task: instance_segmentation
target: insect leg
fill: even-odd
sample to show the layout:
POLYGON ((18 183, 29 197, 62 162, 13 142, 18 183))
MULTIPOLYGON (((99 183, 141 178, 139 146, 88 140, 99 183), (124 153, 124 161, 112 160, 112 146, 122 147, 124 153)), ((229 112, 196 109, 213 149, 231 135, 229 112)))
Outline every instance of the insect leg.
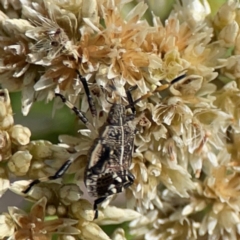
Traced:
POLYGON ((94 132, 96 132, 95 128, 94 127, 88 120, 82 111, 80 110, 69 101, 61 94, 59 93, 55 93, 55 96, 60 97, 63 103, 65 103, 65 105, 71 109, 78 117, 86 126, 89 129, 94 132))
POLYGON ((106 195, 95 200, 94 203, 93 209, 95 212, 95 214, 94 219, 98 218, 98 205, 105 201, 108 197, 112 195, 123 191, 124 188, 127 188, 133 184, 135 178, 133 174, 129 171, 126 174, 125 181, 122 177, 119 182, 120 175, 115 174, 113 178, 114 182, 108 186, 106 193, 106 195), (125 182, 122 182, 123 181, 125 182))
POLYGON ((101 197, 99 198, 94 201, 94 205, 93 209, 95 212, 94 219, 97 219, 98 217, 98 205, 103 202, 106 201, 104 200, 108 198, 106 197, 101 197))
POLYGON ((133 174, 129 171, 128 170, 127 177, 127 181, 124 185, 124 188, 127 188, 131 186, 134 182, 135 178, 133 174))
POLYGON ((80 72, 77 69, 77 73, 79 77, 80 81, 81 81, 85 91, 87 98, 89 106, 92 116, 96 118, 97 116, 97 111, 94 103, 93 100, 92 96, 91 96, 89 88, 87 82, 85 78, 81 76, 80 72))
POLYGON ((61 178, 68 169, 72 163, 76 160, 79 155, 78 153, 77 155, 75 155, 64 163, 54 175, 46 177, 43 177, 32 181, 27 188, 23 191, 21 191, 25 194, 29 192, 33 186, 39 183, 44 182, 51 180, 55 180, 56 179, 61 178))

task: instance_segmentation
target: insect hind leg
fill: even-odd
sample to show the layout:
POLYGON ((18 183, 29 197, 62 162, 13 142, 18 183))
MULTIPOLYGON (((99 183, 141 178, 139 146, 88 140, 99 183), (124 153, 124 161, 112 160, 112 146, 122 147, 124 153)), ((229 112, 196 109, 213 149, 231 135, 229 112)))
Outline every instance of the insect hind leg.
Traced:
POLYGON ((126 188, 130 187, 134 182, 135 178, 133 174, 129 171, 128 170, 127 179, 126 177, 126 182, 125 182, 123 187, 126 188))
POLYGON ((93 209, 95 212, 94 219, 97 219, 98 217, 98 205, 105 201, 106 200, 108 196, 104 196, 106 197, 101 197, 95 200, 94 203, 93 209))
POLYGON ((120 176, 116 176, 114 179, 116 180, 115 184, 111 184, 108 188, 105 196, 97 198, 94 202, 93 210, 95 211, 94 219, 97 219, 98 217, 98 205, 105 201, 108 197, 114 194, 122 192, 124 188, 127 188, 132 185, 135 179, 134 175, 129 171, 128 172, 125 180, 126 181, 120 182, 116 179, 120 176))
POLYGON ((114 188, 109 188, 108 191, 109 194, 103 197, 101 197, 97 198, 94 202, 93 209, 95 212, 94 219, 97 219, 98 217, 98 205, 104 202, 107 198, 116 193, 122 192, 122 187, 112 187, 114 188), (115 191, 112 190, 115 189, 115 191))
POLYGON ((70 166, 76 159, 78 155, 76 156, 72 158, 71 158, 64 163, 58 170, 54 175, 46 177, 41 177, 43 178, 36 179, 31 182, 26 189, 21 192, 25 194, 26 194, 31 190, 33 186, 42 182, 44 182, 57 179, 62 177, 66 171, 67 171, 70 166))

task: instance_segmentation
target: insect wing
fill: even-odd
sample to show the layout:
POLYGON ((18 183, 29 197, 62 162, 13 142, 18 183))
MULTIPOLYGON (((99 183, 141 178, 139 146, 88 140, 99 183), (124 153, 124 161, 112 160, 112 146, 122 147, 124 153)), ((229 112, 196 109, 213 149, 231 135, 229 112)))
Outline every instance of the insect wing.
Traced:
POLYGON ((106 126, 100 137, 96 139, 92 149, 90 149, 89 160, 89 164, 86 170, 85 175, 85 184, 87 188, 90 195, 94 197, 98 197, 107 196, 111 195, 115 193, 122 192, 124 188, 128 187, 132 184, 134 180, 134 176, 128 170, 131 163, 132 155, 132 149, 134 137, 134 133, 132 129, 126 124, 125 126, 106 126))

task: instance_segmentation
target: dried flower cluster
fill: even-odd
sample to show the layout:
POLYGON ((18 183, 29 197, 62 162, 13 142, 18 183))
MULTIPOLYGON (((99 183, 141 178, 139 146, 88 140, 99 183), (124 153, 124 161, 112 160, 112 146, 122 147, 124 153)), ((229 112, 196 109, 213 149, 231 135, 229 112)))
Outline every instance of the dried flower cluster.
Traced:
POLYGON ((151 13, 152 25, 143 17, 149 6, 141 1, 126 12, 123 8, 130 0, 71 0, 67 1, 55 0, 14 0, 1 2, 0 23, 0 84, 4 90, 0 90, 0 195, 10 187, 10 177, 22 177, 25 181, 15 181, 9 189, 35 203, 29 213, 15 207, 9 207, 9 212, 0 214, 0 239, 49 239, 53 236, 57 236, 61 239, 105 239, 122 240, 126 239, 124 229, 117 229, 110 238, 99 226, 130 221, 130 233, 133 239, 190 239, 230 239, 236 240, 240 238, 240 193, 239 189, 240 175, 240 112, 240 5, 237 0, 228 0, 214 15, 206 0, 185 0, 176 2, 167 20, 163 23, 159 17, 151 13), (56 110, 61 104, 60 100, 54 98, 55 91, 63 93, 72 103, 82 102, 80 108, 91 119, 86 96, 75 71, 80 70, 81 75, 86 78, 99 115, 93 125, 98 128, 104 123, 112 102, 119 98, 127 106, 125 90, 136 84, 137 89, 132 92, 134 100, 149 92, 155 93, 136 104, 138 122, 131 170, 136 179, 133 185, 126 192, 126 208, 124 209, 105 204, 100 210, 99 219, 93 221, 94 213, 92 205, 84 196, 79 186, 87 163, 87 154, 95 135, 81 126, 80 136, 59 136, 61 143, 56 145, 44 140, 30 141, 30 132, 28 128, 20 125, 14 125, 13 116, 8 91, 22 91, 22 112, 26 116, 36 100, 54 101, 56 110), (43 178, 53 174, 65 161, 75 155, 77 159, 66 173, 74 177, 70 181, 41 183, 33 187, 27 196, 21 193, 32 179, 43 178), (170 87, 161 92, 154 91, 166 83, 170 87), (180 80, 174 81, 179 75, 184 75, 180 80))

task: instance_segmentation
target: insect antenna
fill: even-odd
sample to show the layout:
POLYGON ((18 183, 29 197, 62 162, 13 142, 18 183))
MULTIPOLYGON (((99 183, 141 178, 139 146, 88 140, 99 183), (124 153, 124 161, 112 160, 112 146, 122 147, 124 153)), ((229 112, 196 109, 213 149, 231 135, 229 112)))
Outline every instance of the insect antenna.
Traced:
MULTIPOLYGON (((128 99, 129 103, 125 108, 127 109, 130 108, 132 109, 134 105, 140 101, 148 98, 158 92, 160 92, 168 88, 175 83, 185 77, 186 77, 186 74, 182 74, 184 75, 181 75, 174 79, 172 81, 170 84, 165 84, 160 86, 156 88, 151 92, 150 91, 144 95, 134 101, 131 98, 130 100, 130 96, 132 98, 131 94, 129 92, 128 94, 130 95, 128 99)), ((134 86, 132 90, 135 90, 137 86, 134 86)))
POLYGON ((135 104, 132 97, 131 92, 132 91, 136 89, 137 87, 137 85, 134 86, 130 88, 130 89, 126 91, 127 98, 129 103, 129 108, 131 108, 133 114, 135 117, 136 113, 135 104))

